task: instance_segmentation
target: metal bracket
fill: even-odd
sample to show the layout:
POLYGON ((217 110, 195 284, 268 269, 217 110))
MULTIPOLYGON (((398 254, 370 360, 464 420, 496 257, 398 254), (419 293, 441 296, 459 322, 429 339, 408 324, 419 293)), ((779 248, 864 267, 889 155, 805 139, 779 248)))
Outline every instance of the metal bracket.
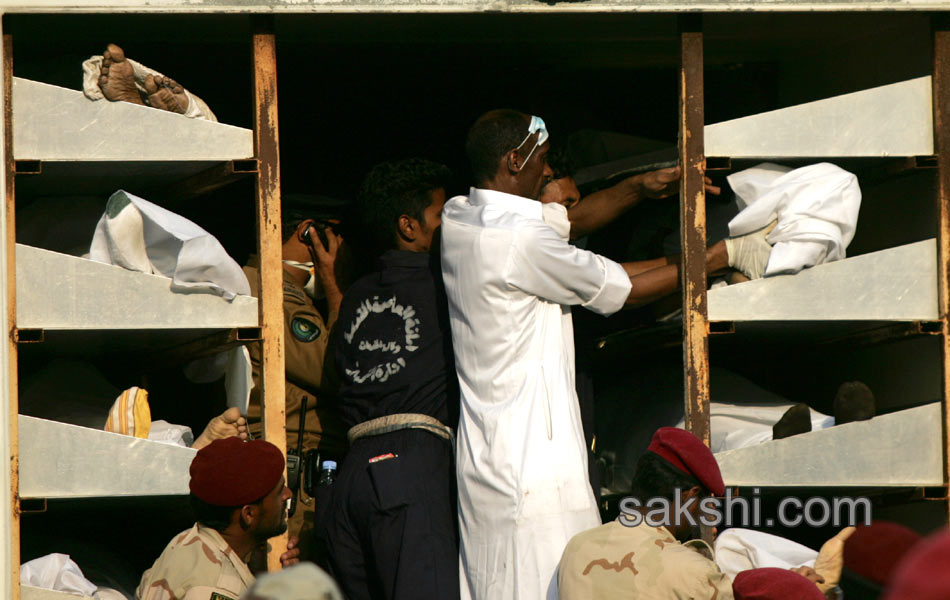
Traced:
POLYGON ((14 341, 19 344, 37 343, 41 343, 45 341, 45 330, 41 329, 14 329, 13 333, 14 341))

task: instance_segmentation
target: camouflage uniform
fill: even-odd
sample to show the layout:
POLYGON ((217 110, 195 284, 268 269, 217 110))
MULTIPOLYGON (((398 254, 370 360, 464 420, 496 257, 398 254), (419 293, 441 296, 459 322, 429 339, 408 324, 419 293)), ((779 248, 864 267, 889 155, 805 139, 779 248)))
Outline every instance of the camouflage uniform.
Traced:
POLYGON ((179 534, 171 541, 150 569, 144 573, 136 593, 137 600, 238 600, 245 590, 253 584, 254 577, 246 565, 216 530, 197 524, 193 527, 179 534))
POLYGON ((643 524, 636 527, 626 527, 617 520, 599 527, 585 531, 572 537, 563 554, 558 571, 559 594, 560 600, 605 600, 622 599, 677 600, 684 599, 733 600, 732 582, 719 569, 713 561, 691 548, 679 543, 664 527, 656 528, 643 524))
MULTIPOLYGON (((306 397, 307 405, 303 450, 318 449, 323 458, 343 457, 346 430, 340 418, 336 394, 338 386, 331 362, 327 357, 329 331, 335 324, 338 314, 334 312, 329 315, 329 323, 325 322, 310 298, 289 272, 283 270, 284 314, 285 395, 286 413, 287 449, 296 449, 302 402, 306 397)), ((313 536, 315 501, 303 491, 302 482, 297 493, 297 509, 288 522, 290 534, 299 536, 302 558, 311 558, 309 545, 313 536)), ((250 353, 255 386, 251 393, 247 417, 250 431, 255 438, 260 438, 262 431, 260 392, 261 349, 257 343, 248 347, 250 353)), ((253 296, 258 297, 258 272, 259 260, 255 255, 244 268, 253 296)))

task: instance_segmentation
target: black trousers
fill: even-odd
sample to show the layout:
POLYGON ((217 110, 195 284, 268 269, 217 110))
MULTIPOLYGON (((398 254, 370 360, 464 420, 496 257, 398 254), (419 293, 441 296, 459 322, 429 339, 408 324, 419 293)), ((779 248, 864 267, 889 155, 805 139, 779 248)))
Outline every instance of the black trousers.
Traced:
POLYGON ((451 600, 459 598, 457 506, 454 458, 450 442, 431 433, 410 429, 359 439, 354 443, 341 466, 339 477, 331 487, 325 533, 331 571, 349 600, 383 599, 388 600, 451 600), (391 453, 396 457, 369 461, 391 453))

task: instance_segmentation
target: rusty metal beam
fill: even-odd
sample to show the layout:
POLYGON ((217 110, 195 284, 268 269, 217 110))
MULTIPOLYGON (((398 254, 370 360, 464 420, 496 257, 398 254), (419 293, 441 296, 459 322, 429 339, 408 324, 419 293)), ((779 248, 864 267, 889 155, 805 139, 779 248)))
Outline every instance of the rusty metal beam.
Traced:
POLYGON ((19 576, 20 568, 20 534, 18 426, 18 350, 16 338, 16 324, 15 191, 15 165, 13 150, 12 80, 13 76, 12 63, 13 59, 12 34, 3 34, 3 89, 5 184, 5 223, 6 231, 5 250, 7 274, 7 312, 6 319, 8 362, 7 383, 9 398, 8 428, 9 434, 11 502, 12 508, 9 536, 9 550, 10 582, 13 600, 20 598, 19 576))
MULTIPOLYGON (((259 162, 256 191, 259 260, 259 304, 262 345, 262 364, 261 369, 263 430, 265 438, 286 453, 285 380, 282 262, 278 118, 276 42, 272 17, 264 16, 252 19, 252 47, 254 82, 254 130, 255 154, 259 162)), ((272 570, 280 569, 279 556, 286 550, 287 534, 271 540, 268 553, 268 568, 272 570)))
MULTIPOLYGON (((937 206, 938 212, 938 285, 939 307, 942 323, 942 408, 944 431, 944 457, 945 475, 950 482, 950 412, 950 23, 941 18, 934 30, 934 54, 933 97, 935 140, 938 174, 937 206)), ((950 520, 950 506, 948 506, 948 520, 950 520)))
POLYGON ((689 15, 680 18, 680 46, 679 157, 683 172, 680 190, 680 210, 682 249, 681 281, 683 298, 683 351, 685 394, 685 411, 687 428, 708 445, 710 440, 709 411, 710 395, 706 290, 706 216, 704 178, 704 123, 703 40, 701 16, 689 15))

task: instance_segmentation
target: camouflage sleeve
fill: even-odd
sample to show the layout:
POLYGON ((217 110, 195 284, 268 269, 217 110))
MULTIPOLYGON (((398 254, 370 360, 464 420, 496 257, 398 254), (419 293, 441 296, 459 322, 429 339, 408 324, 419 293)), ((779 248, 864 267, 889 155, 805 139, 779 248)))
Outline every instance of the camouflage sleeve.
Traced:
POLYGON ((189 589, 185 594, 181 600, 239 600, 239 596, 230 591, 219 588, 207 586, 197 586, 189 589))
POLYGON ((684 569, 684 573, 681 578, 684 585, 685 596, 699 600, 733 600, 732 582, 729 577, 721 572, 714 562, 705 560, 701 563, 697 562, 684 569), (686 575, 685 571, 692 571, 691 575, 686 575))

